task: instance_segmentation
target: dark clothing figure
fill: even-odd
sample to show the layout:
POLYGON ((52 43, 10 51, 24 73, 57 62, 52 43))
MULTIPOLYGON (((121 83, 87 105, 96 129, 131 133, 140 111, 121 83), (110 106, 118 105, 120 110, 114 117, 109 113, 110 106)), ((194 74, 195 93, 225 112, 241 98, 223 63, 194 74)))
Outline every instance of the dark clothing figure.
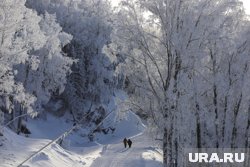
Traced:
POLYGON ((132 142, 129 138, 127 142, 129 147, 130 149, 132 145, 132 142))
POLYGON ((127 142, 128 142, 126 138, 125 137, 123 141, 124 145, 125 149, 127 146, 127 142))

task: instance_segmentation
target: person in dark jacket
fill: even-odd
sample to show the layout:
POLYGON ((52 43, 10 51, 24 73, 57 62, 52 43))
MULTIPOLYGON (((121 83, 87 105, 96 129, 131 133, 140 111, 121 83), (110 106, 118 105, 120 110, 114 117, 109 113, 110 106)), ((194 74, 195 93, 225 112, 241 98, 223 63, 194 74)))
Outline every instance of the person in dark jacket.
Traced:
POLYGON ((125 137, 123 141, 124 145, 125 149, 127 146, 127 142, 128 142, 126 138, 125 137))
POLYGON ((129 138, 127 142, 129 147, 130 149, 132 145, 132 142, 129 138))

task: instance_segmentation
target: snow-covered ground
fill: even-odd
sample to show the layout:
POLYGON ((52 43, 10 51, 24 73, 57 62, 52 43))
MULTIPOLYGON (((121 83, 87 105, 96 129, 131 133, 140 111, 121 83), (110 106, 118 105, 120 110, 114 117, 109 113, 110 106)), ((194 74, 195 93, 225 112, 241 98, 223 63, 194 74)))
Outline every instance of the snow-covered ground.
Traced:
MULTIPOLYGON (((115 114, 111 114, 110 119, 107 119, 105 123, 115 126, 116 128, 115 132, 106 135, 102 134, 95 135, 95 142, 89 142, 86 137, 84 138, 79 135, 81 131, 75 132, 65 139, 64 149, 56 143, 54 143, 32 158, 22 166, 37 167, 97 167, 120 167, 125 166, 148 167, 155 167, 162 166, 162 151, 158 148, 158 144, 149 137, 146 127, 134 113, 130 112, 126 112, 122 118, 114 119, 115 114), (122 141, 124 137, 131 138, 133 142, 132 148, 124 150, 122 141), (117 120, 112 122, 111 120, 117 120)), ((64 118, 57 118, 49 115, 46 120, 29 121, 27 127, 33 132, 29 138, 17 135, 7 128, 4 129, 4 137, 0 137, 3 144, 0 148, 0 167, 12 167, 17 166, 28 157, 54 139, 67 129, 72 128, 72 123, 64 118), (61 127, 59 131, 57 127, 61 127)))
POLYGON ((152 141, 147 134, 148 133, 143 133, 131 138, 133 142, 132 147, 130 148, 124 148, 124 147, 121 141, 113 142, 109 144, 104 145, 103 150, 102 148, 101 156, 95 160, 91 167, 161 167, 162 165, 162 152, 156 145, 152 145, 152 141))
MULTIPOLYGON (((72 150, 68 150, 64 149, 54 142, 53 144, 27 162, 24 166, 37 167, 56 167, 85 166, 89 166, 95 158, 99 156, 102 149, 101 147, 96 145, 94 146, 89 146, 85 148, 72 148, 72 150)), ((5 128, 4 133, 3 146, 1 146, 0 155, 0 163, 1 161, 0 167, 14 167, 19 165, 23 161, 35 152, 50 142, 51 140, 44 139, 40 139, 26 138, 22 136, 18 136, 9 129, 5 128)))

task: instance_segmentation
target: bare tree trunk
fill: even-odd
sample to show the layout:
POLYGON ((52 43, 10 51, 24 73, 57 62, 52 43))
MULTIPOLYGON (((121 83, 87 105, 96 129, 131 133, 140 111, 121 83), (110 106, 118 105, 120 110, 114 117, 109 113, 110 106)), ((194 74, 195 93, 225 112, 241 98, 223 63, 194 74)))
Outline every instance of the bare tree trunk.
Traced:
POLYGON ((198 148, 202 148, 201 141, 201 131, 200 118, 199 114, 200 108, 198 103, 196 101, 196 114, 195 112, 196 120, 196 137, 197 143, 196 147, 198 148))
POLYGON ((245 144, 245 148, 248 148, 249 146, 250 139, 248 133, 249 135, 250 121, 250 106, 249 104, 248 111, 248 118, 247 125, 245 133, 245 140, 246 138, 245 144))
POLYGON ((173 123, 171 120, 171 124, 170 129, 168 135, 168 146, 170 146, 166 149, 169 149, 168 156, 168 165, 172 165, 173 157, 173 146, 172 148, 173 140, 173 123))
POLYGON ((168 150, 169 152, 168 147, 168 132, 167 128, 164 128, 163 141, 163 161, 164 167, 167 167, 168 165, 168 150))
MULTIPOLYGON (((218 122, 219 120, 218 115, 218 100, 217 98, 218 94, 217 90, 217 86, 215 82, 216 78, 216 56, 213 52, 211 48, 209 51, 210 53, 210 57, 212 62, 212 66, 213 80, 214 80, 213 83, 213 104, 215 116, 215 122, 214 120, 215 126, 215 138, 216 136, 215 143, 216 141, 215 145, 217 149, 219 146, 219 139, 218 122)), ((216 46, 216 42, 214 45, 216 46)))
POLYGON ((237 135, 237 130, 236 123, 240 107, 242 99, 242 94, 241 92, 238 102, 237 101, 234 108, 233 123, 233 127, 231 141, 231 148, 235 148, 236 147, 235 143, 237 135))
MULTIPOLYGON (((227 114, 228 110, 228 95, 226 95, 224 99, 224 109, 222 121, 222 143, 224 148, 226 146, 225 139, 226 134, 225 130, 227 114)), ((230 56, 228 64, 228 82, 229 86, 227 94, 230 90, 232 85, 232 71, 231 73, 232 69, 231 71, 233 60, 233 54, 231 55, 230 56)))
POLYGON ((219 143, 218 139, 219 141, 218 128, 218 109, 217 102, 218 104, 217 99, 217 87, 214 83, 213 88, 213 95, 214 93, 213 102, 214 106, 215 118, 215 124, 216 138, 216 148, 217 148, 219 147, 219 143))
POLYGON ((181 67, 181 59, 180 55, 177 50, 176 52, 175 65, 174 80, 174 84, 173 93, 176 98, 175 97, 175 102, 174 100, 170 110, 171 112, 171 127, 170 132, 171 132, 169 137, 171 141, 171 153, 170 162, 172 166, 175 166, 178 162, 178 141, 177 139, 180 134, 179 133, 177 129, 178 129, 178 115, 180 111, 178 111, 178 107, 179 103, 180 93, 178 89, 178 77, 180 73, 181 67))
MULTIPOLYGON (((250 121, 250 106, 249 104, 248 111, 248 116, 247 125, 245 133, 245 153, 247 153, 249 155, 250 154, 249 145, 250 140, 249 135, 250 121)), ((244 161, 244 166, 249 166, 250 164, 250 160, 249 157, 247 161, 244 161)))
POLYGON ((224 101, 224 110, 223 114, 222 127, 222 143, 224 147, 225 145, 224 141, 225 143, 225 134, 226 136, 225 131, 225 127, 226 119, 228 104, 228 98, 226 94, 224 101))
MULTIPOLYGON (((17 130, 17 134, 19 134, 21 132, 22 118, 21 116, 20 118, 18 118, 17 130)), ((23 106, 21 103, 19 106, 19 115, 20 117, 23 113, 23 106)))

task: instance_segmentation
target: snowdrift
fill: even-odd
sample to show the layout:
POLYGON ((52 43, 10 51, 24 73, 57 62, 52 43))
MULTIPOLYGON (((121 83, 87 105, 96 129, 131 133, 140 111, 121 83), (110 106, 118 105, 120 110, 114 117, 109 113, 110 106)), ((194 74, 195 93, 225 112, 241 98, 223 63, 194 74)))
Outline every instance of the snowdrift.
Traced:
MULTIPOLYGON (((64 149, 54 142, 53 144, 48 147, 44 150, 35 156, 23 166, 28 167, 70 167, 74 166, 75 167, 87 165, 88 166, 100 155, 101 149, 99 146, 93 146, 88 149, 89 150, 85 150, 79 147, 77 150, 73 150, 69 151, 64 149)), ((16 167, 27 158, 34 153, 51 141, 46 139, 36 139, 28 138, 21 136, 17 135, 7 128, 4 128, 4 137, 1 137, 1 139, 3 146, 0 147, 0 167, 16 167)))

